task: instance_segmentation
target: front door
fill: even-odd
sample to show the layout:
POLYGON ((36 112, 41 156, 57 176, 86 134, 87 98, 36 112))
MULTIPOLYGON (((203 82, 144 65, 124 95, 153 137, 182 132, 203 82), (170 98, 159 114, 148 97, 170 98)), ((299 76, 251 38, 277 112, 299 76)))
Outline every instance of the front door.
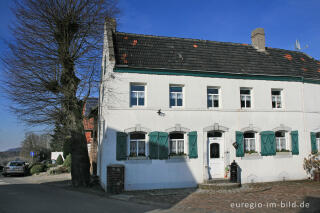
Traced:
POLYGON ((224 142, 223 137, 209 137, 208 140, 208 147, 209 171, 209 177, 212 178, 223 178, 224 176, 224 142))

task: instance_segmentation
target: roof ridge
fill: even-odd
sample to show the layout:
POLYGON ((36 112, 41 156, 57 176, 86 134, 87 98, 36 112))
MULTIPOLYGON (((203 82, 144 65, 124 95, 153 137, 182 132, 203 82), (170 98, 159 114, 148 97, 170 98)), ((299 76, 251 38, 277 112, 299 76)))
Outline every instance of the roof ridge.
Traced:
MULTIPOLYGON (((117 31, 116 34, 129 35, 140 36, 152 38, 169 39, 177 39, 191 41, 203 42, 207 42, 219 44, 223 44, 241 46, 246 46, 254 48, 251 44, 243 43, 230 42, 218 41, 209 40, 201 39, 186 38, 178 37, 163 36, 153 35, 141 34, 133 33, 121 32, 117 31)), ((311 56, 310 56, 303 52, 295 50, 290 50, 279 48, 274 47, 270 47, 266 46, 266 49, 279 50, 288 51, 300 54, 303 54, 313 59, 319 61, 311 56)))
POLYGON ((243 46, 254 47, 250 44, 244 43, 226 42, 220 41, 216 41, 200 39, 187 38, 177 37, 162 36, 154 35, 139 34, 133 33, 121 32, 117 31, 116 34, 129 35, 140 36, 152 38, 167 39, 177 39, 191 41, 203 42, 207 42, 221 44, 227 44, 232 45, 243 46))

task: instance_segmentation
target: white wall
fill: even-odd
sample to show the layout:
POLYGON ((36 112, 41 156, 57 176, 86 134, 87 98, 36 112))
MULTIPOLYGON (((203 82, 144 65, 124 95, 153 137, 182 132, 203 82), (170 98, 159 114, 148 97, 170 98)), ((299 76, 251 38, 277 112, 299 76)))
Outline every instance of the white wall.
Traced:
POLYGON ((207 178, 206 162, 207 152, 206 148, 207 135, 202 129, 215 123, 230 129, 225 133, 225 151, 230 151, 230 158, 228 162, 235 160, 242 169, 242 182, 273 181, 287 179, 302 179, 307 177, 303 169, 303 158, 311 152, 310 137, 310 131, 320 127, 320 114, 317 108, 320 104, 320 98, 315 96, 320 92, 320 86, 316 84, 306 84, 295 82, 210 78, 185 76, 151 75, 127 73, 113 73, 114 79, 105 83, 107 88, 111 88, 114 92, 105 96, 100 113, 100 120, 105 122, 105 129, 100 129, 99 156, 98 166, 102 171, 98 170, 102 185, 106 186, 106 166, 115 163, 125 164, 126 171, 125 190, 138 189, 167 188, 193 186, 207 178), (123 131, 128 128, 135 127, 136 123, 153 131, 163 131, 178 124, 198 133, 198 158, 182 161, 164 160, 116 161, 115 155, 116 145, 116 131, 123 131), (263 131, 270 130, 283 124, 299 132, 299 155, 289 156, 273 156, 253 158, 236 158, 232 144, 235 140, 235 132, 250 125, 260 128, 263 131), (129 101, 130 82, 146 83, 146 106, 130 108, 129 101), (169 108, 169 84, 184 84, 184 106, 180 108, 169 108), (207 86, 220 86, 222 108, 217 110, 207 109, 207 86), (252 87, 253 106, 251 109, 244 110, 240 109, 240 87, 252 87), (271 100, 271 88, 282 88, 284 109, 272 109, 271 100), (160 116, 156 113, 160 109, 166 116, 160 116))
POLYGON ((64 161, 63 152, 51 152, 51 160, 57 160, 58 156, 61 155, 64 161))

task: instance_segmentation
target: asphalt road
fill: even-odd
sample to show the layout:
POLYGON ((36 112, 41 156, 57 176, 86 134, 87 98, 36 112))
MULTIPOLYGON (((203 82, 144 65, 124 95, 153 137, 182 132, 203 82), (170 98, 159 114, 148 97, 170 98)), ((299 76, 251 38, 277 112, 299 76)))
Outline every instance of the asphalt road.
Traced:
POLYGON ((4 177, 0 174, 0 213, 76 213, 121 213, 150 212, 148 211, 158 212, 157 207, 122 201, 113 199, 109 199, 105 197, 81 192, 58 187, 48 184, 41 184, 26 182, 24 177, 4 177))

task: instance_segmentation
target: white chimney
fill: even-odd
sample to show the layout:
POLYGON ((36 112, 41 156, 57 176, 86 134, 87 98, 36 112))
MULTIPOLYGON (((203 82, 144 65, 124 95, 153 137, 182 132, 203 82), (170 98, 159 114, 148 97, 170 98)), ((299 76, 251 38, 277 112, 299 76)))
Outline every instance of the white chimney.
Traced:
POLYGON ((256 28, 256 29, 252 31, 251 35, 252 45, 259 51, 265 51, 265 36, 264 29, 262 28, 256 28))

